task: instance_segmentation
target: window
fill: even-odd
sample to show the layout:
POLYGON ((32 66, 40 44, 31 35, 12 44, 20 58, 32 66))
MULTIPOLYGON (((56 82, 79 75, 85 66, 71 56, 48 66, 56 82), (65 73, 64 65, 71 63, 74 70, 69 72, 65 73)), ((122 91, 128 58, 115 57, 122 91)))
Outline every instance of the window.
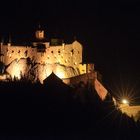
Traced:
POLYGON ((10 59, 11 58, 11 54, 9 54, 10 59))
POLYGON ((50 52, 53 54, 53 51, 50 52))
POLYGON ((28 53, 27 49, 25 52, 25 57, 27 57, 28 53))
POLYGON ((66 63, 69 61, 66 59, 65 62, 66 63))
POLYGON ((72 48, 71 52, 72 56, 74 54, 74 50, 72 48))
POLYGON ((60 55, 60 50, 58 50, 58 54, 60 55))

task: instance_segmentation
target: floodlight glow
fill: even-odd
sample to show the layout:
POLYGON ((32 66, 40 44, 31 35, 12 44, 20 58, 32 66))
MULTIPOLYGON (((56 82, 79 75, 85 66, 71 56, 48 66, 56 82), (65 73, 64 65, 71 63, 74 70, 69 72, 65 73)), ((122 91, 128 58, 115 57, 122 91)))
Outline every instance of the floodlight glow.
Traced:
POLYGON ((59 71, 55 74, 60 78, 65 78, 65 76, 64 72, 60 71, 59 71))
POLYGON ((128 100, 124 99, 122 101, 123 104, 129 104, 128 100))

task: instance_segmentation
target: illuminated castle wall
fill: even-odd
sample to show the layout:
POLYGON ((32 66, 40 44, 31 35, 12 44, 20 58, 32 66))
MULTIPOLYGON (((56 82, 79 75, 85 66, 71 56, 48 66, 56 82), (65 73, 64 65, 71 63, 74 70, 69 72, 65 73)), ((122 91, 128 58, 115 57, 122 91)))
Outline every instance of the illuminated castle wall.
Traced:
MULTIPOLYGON (((26 46, 19 46, 13 45, 10 43, 6 44, 1 43, 1 60, 6 66, 10 65, 14 61, 18 62, 19 60, 29 58, 34 62, 41 65, 47 65, 47 71, 45 68, 45 73, 41 72, 41 70, 37 70, 39 71, 39 78, 41 82, 50 74, 52 73, 52 71, 58 76, 61 78, 68 78, 87 73, 93 70, 93 65, 82 64, 82 54, 83 48, 81 44, 77 41, 74 41, 72 44, 58 43, 56 38, 53 43, 46 41, 45 42, 44 30, 39 29, 41 30, 37 30, 35 34, 36 38, 37 41, 33 42, 32 45, 26 46), (71 74, 64 74, 68 72, 66 71, 65 71, 60 67, 64 67, 73 69, 74 72, 71 74)), ((11 75, 12 79, 14 77, 20 78, 20 73, 24 74, 26 70, 22 63, 21 62, 17 64, 12 66, 13 67, 7 70, 7 72, 11 75)))

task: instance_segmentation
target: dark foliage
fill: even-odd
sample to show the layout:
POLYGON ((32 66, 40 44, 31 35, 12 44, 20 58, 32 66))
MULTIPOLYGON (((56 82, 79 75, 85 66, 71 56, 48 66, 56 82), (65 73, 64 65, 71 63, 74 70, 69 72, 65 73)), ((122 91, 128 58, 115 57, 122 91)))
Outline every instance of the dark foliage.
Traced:
POLYGON ((54 139, 74 139, 72 138, 81 139, 139 139, 140 122, 135 123, 133 119, 128 117, 115 108, 110 96, 107 97, 105 101, 101 101, 99 97, 93 88, 88 85, 83 86, 79 85, 72 88, 68 86, 63 85, 60 87, 61 84, 55 82, 50 84, 49 86, 45 84, 43 85, 36 83, 32 84, 31 82, 24 80, 20 81, 10 82, 0 82, 0 135, 14 135, 19 136, 23 138, 23 136, 31 136, 36 138, 40 137, 54 139))

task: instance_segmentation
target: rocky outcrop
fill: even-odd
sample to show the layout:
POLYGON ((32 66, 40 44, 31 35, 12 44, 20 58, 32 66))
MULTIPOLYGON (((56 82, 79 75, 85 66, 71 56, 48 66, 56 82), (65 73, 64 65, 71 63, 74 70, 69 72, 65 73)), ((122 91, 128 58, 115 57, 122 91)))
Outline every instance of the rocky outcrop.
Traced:
POLYGON ((30 69, 31 69, 31 65, 28 61, 28 59, 22 58, 20 60, 16 59, 9 64, 6 69, 6 72, 10 75, 12 79, 15 78, 20 79, 21 77, 21 76, 25 75, 23 76, 27 76, 30 69))
POLYGON ((19 79, 23 76, 25 76, 32 80, 33 81, 39 80, 42 84, 43 82, 43 80, 47 77, 53 72, 59 77, 62 78, 67 78, 75 76, 80 74, 79 73, 78 70, 73 68, 74 67, 68 67, 64 65, 58 64, 60 63, 50 64, 46 64, 34 63, 28 58, 22 58, 19 60, 16 59, 9 64, 6 69, 6 72, 8 72, 12 79, 15 77, 19 79))

